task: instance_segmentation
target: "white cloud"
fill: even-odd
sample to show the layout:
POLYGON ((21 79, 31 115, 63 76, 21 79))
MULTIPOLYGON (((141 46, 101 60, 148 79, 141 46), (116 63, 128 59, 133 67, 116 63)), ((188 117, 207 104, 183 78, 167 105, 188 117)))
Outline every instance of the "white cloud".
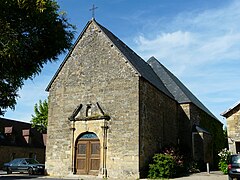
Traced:
POLYGON ((234 1, 228 6, 216 9, 211 9, 200 12, 184 12, 178 15, 170 22, 164 25, 172 31, 168 32, 163 32, 158 30, 150 32, 145 32, 135 37, 136 48, 138 53, 144 58, 147 59, 153 55, 186 84, 200 100, 205 100, 204 104, 214 105, 215 114, 218 115, 230 104, 240 99, 239 93, 233 93, 240 91, 239 69, 233 66, 240 66, 240 10, 240 1, 234 1), (149 38, 148 33, 156 36, 149 38), (218 107, 218 112, 215 108, 218 107))
MULTIPOLYGON (((160 15, 155 13, 160 11, 163 3, 158 3, 153 7, 144 8, 133 12, 132 19, 127 12, 126 15, 117 15, 121 23, 121 18, 127 23, 122 26, 127 29, 118 28, 119 24, 116 25, 116 29, 123 34, 128 30, 134 27, 130 34, 136 33, 142 28, 142 32, 133 38, 126 32, 125 40, 136 39, 135 44, 130 43, 132 48, 142 57, 146 59, 154 55, 158 59, 170 70, 205 104, 212 110, 215 115, 218 115, 227 108, 239 100, 240 82, 238 66, 240 68, 240 10, 240 1, 235 0, 227 6, 223 7, 219 7, 202 11, 194 7, 192 11, 182 12, 174 16, 173 10, 171 14, 167 12, 160 15)), ((56 71, 59 65, 54 64, 45 66, 49 68, 44 68, 44 72, 32 82, 28 85, 26 84, 20 92, 20 96, 16 110, 12 114, 12 111, 7 112, 6 117, 16 117, 23 120, 31 118, 34 104, 45 97, 45 88, 56 71)), ((119 21, 114 20, 114 23, 119 23, 119 21)), ((113 31, 116 35, 119 33, 113 31)))
POLYGON ((148 39, 141 35, 136 39, 136 41, 140 46, 143 50, 155 50, 159 48, 157 47, 164 47, 165 44, 167 44, 171 47, 168 48, 179 48, 184 46, 185 47, 192 43, 193 39, 192 35, 188 32, 176 31, 177 32, 169 33, 162 33, 155 38, 153 39, 148 39))

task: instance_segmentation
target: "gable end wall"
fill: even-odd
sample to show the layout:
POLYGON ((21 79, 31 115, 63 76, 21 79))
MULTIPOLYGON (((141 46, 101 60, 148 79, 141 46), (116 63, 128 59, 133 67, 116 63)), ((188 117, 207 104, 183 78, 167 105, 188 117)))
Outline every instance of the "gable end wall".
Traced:
MULTIPOLYGON (((64 175, 71 174, 72 157, 71 140, 72 136, 70 128, 71 124, 68 118, 79 104, 85 105, 90 103, 94 104, 98 102, 105 113, 112 117, 108 123, 109 127, 107 137, 107 171, 109 177, 131 177, 135 179, 139 177, 139 162, 138 164, 139 152, 138 146, 139 138, 139 131, 138 127, 139 117, 139 94, 139 78, 135 73, 134 69, 129 64, 124 57, 101 31, 94 24, 90 24, 62 68, 53 82, 49 91, 49 99, 48 136, 46 156, 46 166, 47 170, 50 175, 64 175)), ((102 130, 100 121, 96 122, 92 121, 90 122, 76 122, 75 138, 80 134, 87 131, 96 133, 99 137, 102 151, 102 130)), ((100 164, 102 167, 102 158, 100 164)), ((101 175, 101 167, 99 172, 101 175)))

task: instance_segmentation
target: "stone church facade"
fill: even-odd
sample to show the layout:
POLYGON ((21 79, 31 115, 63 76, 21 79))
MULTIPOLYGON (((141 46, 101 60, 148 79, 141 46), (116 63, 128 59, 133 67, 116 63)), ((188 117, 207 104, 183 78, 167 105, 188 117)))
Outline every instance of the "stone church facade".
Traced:
POLYGON ((107 29, 92 19, 87 24, 72 49, 68 54, 46 89, 49 93, 48 138, 46 150, 46 169, 48 174, 62 176, 71 174, 82 175, 97 175, 102 177, 119 178, 139 178, 143 176, 153 155, 166 146, 184 146, 191 157, 212 162, 213 158, 212 154, 214 145, 213 133, 206 130, 208 123, 214 123, 220 132, 223 126, 199 100, 169 71, 153 57, 146 62, 107 29), (201 140, 201 147, 196 141, 194 150, 194 132, 201 140))

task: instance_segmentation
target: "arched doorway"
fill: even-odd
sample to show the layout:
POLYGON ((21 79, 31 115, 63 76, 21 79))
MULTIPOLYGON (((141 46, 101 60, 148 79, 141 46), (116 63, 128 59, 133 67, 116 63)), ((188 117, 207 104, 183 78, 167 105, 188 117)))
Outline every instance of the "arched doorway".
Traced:
POLYGON ((100 142, 96 134, 91 132, 87 132, 80 135, 76 142, 76 149, 75 153, 76 171, 77 174, 85 174, 98 175, 100 166, 100 142))

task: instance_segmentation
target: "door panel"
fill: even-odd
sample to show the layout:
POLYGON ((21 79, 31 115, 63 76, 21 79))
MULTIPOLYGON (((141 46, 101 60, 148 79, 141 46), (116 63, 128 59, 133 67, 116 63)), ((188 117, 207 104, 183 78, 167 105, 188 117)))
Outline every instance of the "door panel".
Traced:
POLYGON ((23 160, 19 163, 18 168, 18 170, 21 172, 26 172, 28 168, 28 164, 27 166, 28 163, 24 160, 23 160))
POLYGON ((91 171, 95 170, 99 170, 99 166, 100 160, 98 159, 91 159, 90 162, 90 170, 93 170, 91 171))
POLYGON ((100 165, 100 143, 98 139, 80 139, 78 142, 76 152, 76 164, 77 174, 86 174, 97 175, 99 171, 100 165))
POLYGON ((77 166, 77 174, 87 174, 87 151, 88 141, 80 141, 77 146, 77 152, 76 154, 77 158, 76 156, 77 162, 76 160, 77 166))
POLYGON ((92 174, 93 174, 97 173, 100 167, 100 145, 99 141, 90 141, 89 144, 90 149, 89 160, 89 173, 92 174))

